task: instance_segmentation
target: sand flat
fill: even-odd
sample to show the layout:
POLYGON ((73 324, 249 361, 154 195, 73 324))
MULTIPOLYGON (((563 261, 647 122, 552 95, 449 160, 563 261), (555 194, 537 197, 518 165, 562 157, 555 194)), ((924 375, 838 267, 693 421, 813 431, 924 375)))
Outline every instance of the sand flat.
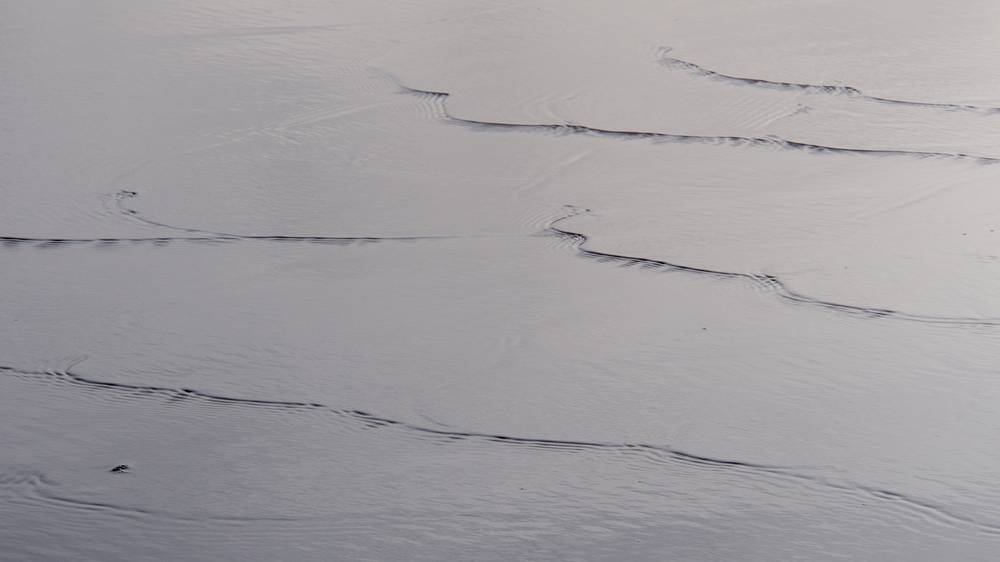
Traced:
POLYGON ((1000 174, 995 5, 975 1, 960 9, 927 2, 634 2, 623 8, 596 1, 277 2, 273 0, 136 3, 117 0, 100 4, 7 2, 0 13, 0 189, 0 560, 993 560, 1000 535, 994 438, 998 427, 994 342, 1000 326, 997 184, 1000 174))

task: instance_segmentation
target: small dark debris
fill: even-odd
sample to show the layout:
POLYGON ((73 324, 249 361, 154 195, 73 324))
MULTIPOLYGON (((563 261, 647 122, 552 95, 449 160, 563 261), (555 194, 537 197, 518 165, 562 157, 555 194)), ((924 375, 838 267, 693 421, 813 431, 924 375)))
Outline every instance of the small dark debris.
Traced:
POLYGON ((122 473, 127 472, 130 468, 128 465, 122 464, 114 467, 110 469, 110 472, 115 473, 122 473))

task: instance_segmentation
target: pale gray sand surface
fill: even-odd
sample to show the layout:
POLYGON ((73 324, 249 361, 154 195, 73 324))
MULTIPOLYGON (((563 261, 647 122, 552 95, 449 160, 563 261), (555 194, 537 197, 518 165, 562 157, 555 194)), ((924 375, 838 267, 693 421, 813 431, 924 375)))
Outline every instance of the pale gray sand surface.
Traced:
POLYGON ((337 1, 12 2, 0 5, 0 492, 0 560, 994 560, 1000 545, 996 352, 1000 323, 1000 100, 997 4, 913 2, 653 2, 337 1))

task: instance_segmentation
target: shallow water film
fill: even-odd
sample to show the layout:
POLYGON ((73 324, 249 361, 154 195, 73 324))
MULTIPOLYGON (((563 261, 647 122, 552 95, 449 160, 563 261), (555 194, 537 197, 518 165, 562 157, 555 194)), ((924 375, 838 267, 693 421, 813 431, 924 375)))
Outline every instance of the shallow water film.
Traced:
POLYGON ((0 561, 634 560, 747 561, 994 561, 1000 556, 1000 5, 991 1, 647 0, 392 0, 6 0, 0 14, 0 561))

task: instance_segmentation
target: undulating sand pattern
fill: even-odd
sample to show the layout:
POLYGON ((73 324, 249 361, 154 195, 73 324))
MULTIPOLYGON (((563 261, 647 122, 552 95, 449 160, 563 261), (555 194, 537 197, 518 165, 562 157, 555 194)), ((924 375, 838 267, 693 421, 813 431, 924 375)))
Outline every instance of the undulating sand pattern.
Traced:
POLYGON ((407 0, 400 2, 235 0, 77 3, 12 1, 0 8, 0 264, 0 560, 693 560, 988 561, 1000 551, 996 345, 1000 327, 1000 33, 1000 4, 978 0, 957 6, 928 2, 639 0, 622 6, 596 1, 407 0))

